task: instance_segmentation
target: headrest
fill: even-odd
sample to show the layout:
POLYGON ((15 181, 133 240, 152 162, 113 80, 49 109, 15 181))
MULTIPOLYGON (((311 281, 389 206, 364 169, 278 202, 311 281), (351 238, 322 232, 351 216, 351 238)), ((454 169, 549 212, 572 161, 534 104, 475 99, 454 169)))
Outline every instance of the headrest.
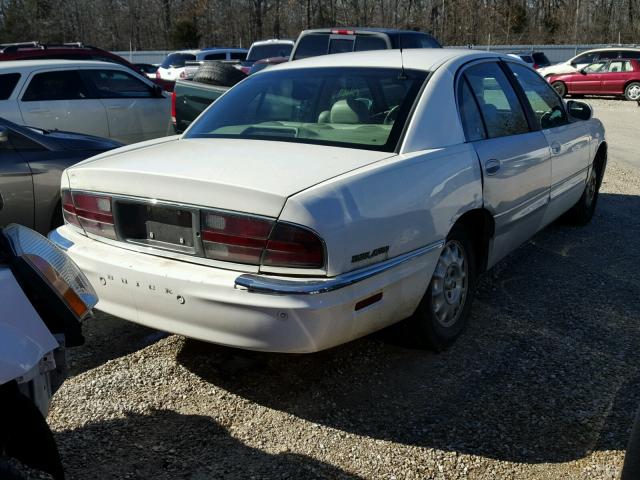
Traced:
POLYGON ((330 118, 331 123, 355 124, 362 123, 366 123, 368 120, 369 112, 365 103, 361 101, 353 99, 346 99, 335 102, 331 109, 330 118))

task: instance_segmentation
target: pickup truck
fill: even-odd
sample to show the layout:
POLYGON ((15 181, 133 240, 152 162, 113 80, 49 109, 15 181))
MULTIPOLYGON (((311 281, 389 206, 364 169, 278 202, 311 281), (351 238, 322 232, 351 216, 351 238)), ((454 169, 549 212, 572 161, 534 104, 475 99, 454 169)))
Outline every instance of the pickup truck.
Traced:
POLYGON ((172 119, 176 133, 181 133, 215 100, 228 90, 230 87, 218 85, 211 85, 190 80, 179 80, 176 81, 174 90, 172 94, 172 119))

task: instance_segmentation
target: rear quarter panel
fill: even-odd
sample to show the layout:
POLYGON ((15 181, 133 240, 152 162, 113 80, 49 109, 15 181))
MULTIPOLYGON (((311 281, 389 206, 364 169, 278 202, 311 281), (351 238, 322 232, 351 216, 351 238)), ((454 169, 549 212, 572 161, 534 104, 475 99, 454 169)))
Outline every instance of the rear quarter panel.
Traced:
POLYGON ((460 144, 450 147, 397 155, 364 168, 340 176, 299 193, 288 199, 281 214, 280 219, 308 226, 316 231, 325 241, 328 255, 328 275, 333 276, 393 257, 445 239, 455 221, 467 210, 482 207, 482 190, 481 173, 475 152, 470 144, 460 144), (389 247, 386 252, 365 260, 353 261, 353 256, 389 247))

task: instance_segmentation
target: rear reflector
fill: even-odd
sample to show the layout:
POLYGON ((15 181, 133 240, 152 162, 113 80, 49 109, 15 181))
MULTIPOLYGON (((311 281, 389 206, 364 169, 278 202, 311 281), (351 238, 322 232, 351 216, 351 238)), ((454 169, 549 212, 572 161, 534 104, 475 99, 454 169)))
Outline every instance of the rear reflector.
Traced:
POLYGON ((357 311, 365 308, 381 300, 383 296, 383 292, 380 292, 372 296, 362 300, 356 303, 355 307, 355 311, 357 311))
POLYGON ((176 93, 174 90, 171 94, 171 119, 174 126, 175 127, 177 122, 176 121, 176 93))

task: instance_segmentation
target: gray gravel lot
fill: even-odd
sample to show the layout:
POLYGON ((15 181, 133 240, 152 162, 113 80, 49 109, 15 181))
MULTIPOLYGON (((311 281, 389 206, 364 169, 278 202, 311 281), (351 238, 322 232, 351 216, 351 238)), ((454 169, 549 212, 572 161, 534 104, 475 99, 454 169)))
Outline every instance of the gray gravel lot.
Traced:
POLYGON ((55 396, 49 418, 70 478, 189 478, 271 478, 596 479, 616 478, 619 474, 629 430, 640 396, 640 170, 635 168, 640 150, 640 107, 616 101, 590 100, 602 114, 612 140, 609 164, 596 215, 585 229, 553 224, 482 278, 469 329, 449 351, 439 354, 415 350, 404 344, 393 329, 314 355, 280 355, 245 352, 170 336, 102 314, 84 326, 88 344, 70 352, 73 375, 55 396), (622 136, 611 130, 621 122, 631 130, 622 136))

